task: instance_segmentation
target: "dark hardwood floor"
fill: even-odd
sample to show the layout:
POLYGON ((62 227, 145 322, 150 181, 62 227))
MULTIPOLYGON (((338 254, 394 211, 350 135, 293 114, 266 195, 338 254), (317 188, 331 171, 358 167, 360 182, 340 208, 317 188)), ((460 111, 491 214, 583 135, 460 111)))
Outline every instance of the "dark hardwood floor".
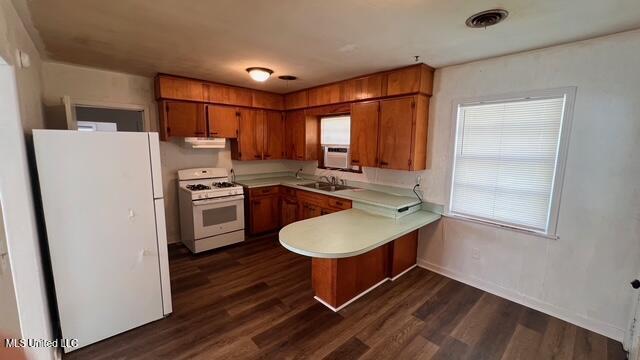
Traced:
POLYGON ((525 307, 423 269, 416 268, 394 282, 387 282, 338 313, 334 313, 313 299, 310 281, 310 259, 290 252, 281 247, 274 236, 193 256, 183 246, 170 246, 170 260, 174 313, 168 317, 69 354, 68 359, 290 359, 299 358, 324 359, 625 359, 625 354, 620 343, 525 307))

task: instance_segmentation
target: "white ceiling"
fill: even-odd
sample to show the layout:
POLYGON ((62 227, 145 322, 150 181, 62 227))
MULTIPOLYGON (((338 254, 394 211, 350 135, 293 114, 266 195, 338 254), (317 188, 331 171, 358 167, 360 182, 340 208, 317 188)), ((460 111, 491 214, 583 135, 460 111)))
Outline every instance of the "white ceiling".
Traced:
POLYGON ((275 91, 284 92, 367 73, 411 64, 415 55, 434 68, 640 28, 640 4, 638 0, 309 0, 116 0, 12 0, 45 58, 49 59, 150 76, 162 72, 275 91), (464 23, 467 17, 479 11, 497 7, 507 9, 511 15, 502 23, 488 29, 468 29, 464 23), (299 76, 299 81, 287 83, 274 77, 262 85, 250 80, 244 69, 251 66, 263 66, 275 70, 275 76, 289 74, 299 76))

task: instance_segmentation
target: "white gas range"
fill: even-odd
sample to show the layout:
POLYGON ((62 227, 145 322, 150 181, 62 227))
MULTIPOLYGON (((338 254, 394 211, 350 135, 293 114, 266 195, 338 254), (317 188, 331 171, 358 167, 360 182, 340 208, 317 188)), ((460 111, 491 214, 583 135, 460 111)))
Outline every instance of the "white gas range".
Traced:
POLYGON ((194 253, 200 252, 239 242, 244 241, 244 202, 243 187, 229 182, 227 170, 223 168, 196 168, 178 171, 181 241, 194 253))

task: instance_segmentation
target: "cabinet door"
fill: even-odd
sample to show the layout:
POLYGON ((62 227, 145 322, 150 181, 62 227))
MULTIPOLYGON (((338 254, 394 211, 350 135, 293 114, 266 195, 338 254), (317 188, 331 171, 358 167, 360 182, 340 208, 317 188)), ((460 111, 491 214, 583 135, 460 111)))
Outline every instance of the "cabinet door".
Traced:
POLYGON ((213 105, 207 105, 207 115, 209 134, 210 137, 230 138, 237 138, 238 134, 238 121, 239 113, 237 108, 233 107, 213 105))
POLYGON ((418 66, 413 66, 389 72, 387 76, 387 96, 390 96, 406 94, 418 92, 420 89, 420 82, 421 68, 418 66))
POLYGON ((264 117, 261 111, 248 109, 241 109, 239 112, 239 124, 238 143, 239 151, 238 158, 241 160, 261 160, 263 155, 264 133, 264 117))
POLYGON ((321 216, 327 215, 335 212, 340 211, 340 210, 329 208, 321 208, 320 213, 321 216))
POLYGON ((257 234, 272 231, 278 228, 280 223, 279 210, 279 196, 274 195, 272 196, 265 196, 251 199, 250 204, 250 210, 251 232, 253 234, 257 234))
POLYGON ((203 99, 203 85, 200 81, 176 77, 167 76, 163 75, 159 75, 156 79, 156 97, 158 98, 179 100, 202 101, 203 99))
POLYGON ((204 113, 204 104, 188 102, 170 101, 165 101, 163 114, 164 126, 166 130, 167 137, 202 137, 206 136, 206 123, 204 113))
POLYGON ((331 84, 309 89, 308 92, 308 106, 314 106, 332 104, 347 101, 346 84, 345 82, 338 82, 340 83, 331 84))
POLYGON ((285 108, 288 109, 286 110, 304 108, 308 106, 308 97, 307 90, 304 90, 296 92, 287 94, 284 97, 285 108))
POLYGON ((379 115, 379 101, 353 103, 351 107, 351 134, 350 138, 351 148, 351 164, 363 167, 377 167, 377 161, 378 139, 379 115))
POLYGON ((398 99, 384 100, 380 102, 380 120, 378 150, 379 167, 384 168, 400 170, 411 170, 411 150, 413 147, 413 133, 415 101, 413 97, 407 97, 398 99))
POLYGON ((369 99, 382 96, 382 74, 375 74, 368 76, 347 81, 347 97, 349 101, 369 99))
POLYGON ((298 219, 297 212, 298 208, 298 204, 295 198, 283 197, 281 203, 281 226, 283 227, 294 222, 298 219))
POLYGON ((285 125, 285 154, 287 159, 298 160, 305 160, 305 115, 303 110, 286 112, 285 125))
POLYGON ((253 90, 253 100, 252 107, 257 108, 269 109, 276 110, 282 110, 284 107, 284 99, 283 95, 266 92, 258 91, 253 90))
POLYGON ((285 138, 284 129, 284 124, 283 113, 276 111, 264 111, 264 127, 265 131, 264 138, 264 160, 277 159, 282 159, 285 157, 284 152, 284 136, 285 138))
POLYGON ((308 219, 316 217, 323 215, 322 213, 322 209, 320 206, 313 204, 305 202, 301 202, 301 212, 300 216, 301 220, 308 219))
POLYGON ((243 106, 252 106, 253 99, 253 95, 250 89, 235 87, 212 83, 210 83, 205 85, 207 102, 243 106))

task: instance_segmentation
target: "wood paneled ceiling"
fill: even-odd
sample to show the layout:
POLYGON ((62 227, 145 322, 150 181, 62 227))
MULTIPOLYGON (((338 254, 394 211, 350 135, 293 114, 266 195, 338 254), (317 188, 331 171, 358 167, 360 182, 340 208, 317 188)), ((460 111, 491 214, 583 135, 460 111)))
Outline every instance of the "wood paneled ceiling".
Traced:
POLYGON ((45 59, 151 76, 159 71, 279 92, 286 92, 362 74, 412 64, 414 55, 419 55, 421 61, 435 67, 456 64, 619 32, 640 27, 640 7, 637 0, 501 0, 447 0, 282 0, 274 1, 200 0, 186 1, 164 0, 12 0, 45 59), (511 14, 504 22, 488 29, 469 29, 464 24, 467 17, 479 11, 497 7, 507 9, 511 14), (244 70, 251 66, 263 66, 275 70, 274 77, 261 85, 252 81, 244 70), (288 83, 276 77, 285 74, 297 75, 299 80, 288 83))

